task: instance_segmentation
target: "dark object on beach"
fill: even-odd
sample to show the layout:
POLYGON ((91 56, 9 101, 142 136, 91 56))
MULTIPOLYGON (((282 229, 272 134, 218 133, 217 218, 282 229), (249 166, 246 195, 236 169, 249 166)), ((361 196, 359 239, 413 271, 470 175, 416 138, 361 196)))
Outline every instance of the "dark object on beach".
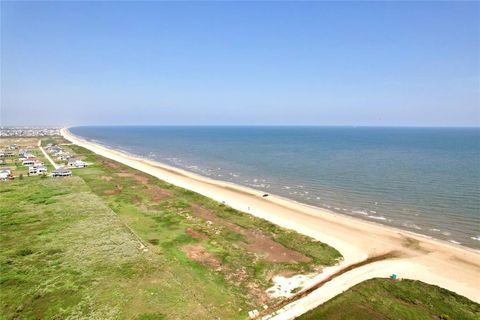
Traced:
POLYGON ((269 195, 267 194, 263 194, 262 198, 263 197, 267 197, 269 195))

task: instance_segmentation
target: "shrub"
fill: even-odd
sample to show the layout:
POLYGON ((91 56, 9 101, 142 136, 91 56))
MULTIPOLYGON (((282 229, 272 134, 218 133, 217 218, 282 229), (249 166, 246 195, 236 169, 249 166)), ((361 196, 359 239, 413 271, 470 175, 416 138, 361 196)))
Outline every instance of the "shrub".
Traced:
POLYGON ((16 256, 27 256, 32 254, 34 252, 31 249, 27 248, 26 249, 22 249, 18 250, 16 254, 18 255, 16 256))

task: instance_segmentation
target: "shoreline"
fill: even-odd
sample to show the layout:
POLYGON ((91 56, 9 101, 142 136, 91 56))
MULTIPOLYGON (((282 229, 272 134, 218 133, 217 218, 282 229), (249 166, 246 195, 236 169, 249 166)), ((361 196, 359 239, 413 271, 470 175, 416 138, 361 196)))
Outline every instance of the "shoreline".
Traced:
MULTIPOLYGON (((281 199, 317 209, 332 214, 339 214, 368 222, 385 226, 404 232, 438 240, 454 245, 458 245, 480 253, 480 239, 478 233, 476 212, 471 212, 476 202, 463 201, 459 203, 452 202, 446 207, 447 200, 434 201, 430 199, 431 194, 421 192, 430 176, 425 176, 405 189, 420 191, 413 198, 407 193, 404 197, 401 188, 397 189, 397 181, 391 181, 380 190, 375 192, 377 183, 367 182, 363 186, 359 178, 363 173, 351 174, 347 178, 340 178, 338 187, 328 182, 330 178, 323 180, 316 176, 312 178, 301 178, 304 167, 299 167, 299 173, 294 172, 284 176, 280 170, 282 162, 269 164, 273 171, 264 166, 270 158, 260 159, 263 166, 253 169, 250 162, 245 168, 238 160, 238 154, 232 150, 236 157, 225 155, 225 159, 218 162, 214 159, 208 161, 208 153, 202 154, 207 149, 203 148, 198 157, 189 154, 183 142, 180 141, 180 153, 173 152, 168 145, 169 141, 176 141, 174 137, 162 141, 167 144, 164 150, 153 148, 150 144, 156 140, 140 140, 138 148, 134 139, 127 144, 114 138, 103 140, 93 135, 83 136, 80 130, 77 137, 108 149, 118 151, 131 157, 153 162, 161 166, 211 179, 217 183, 223 183, 247 189, 252 193, 263 192, 281 199), (345 186, 345 180, 351 180, 349 184, 345 186), (469 207, 462 211, 463 205, 469 207)), ((447 194, 443 191, 438 191, 437 197, 454 201, 456 192, 463 188, 459 186, 447 194)), ((288 161, 294 161, 295 166, 303 165, 297 159, 290 157, 288 161)), ((399 178, 404 183, 409 172, 404 172, 399 178)), ((379 177, 363 177, 362 180, 373 181, 379 177)), ((217 157, 224 159, 217 147, 217 157)), ((333 177, 332 172, 326 171, 327 177, 333 177)), ((307 164, 305 170, 311 170, 311 164, 307 164)), ((429 187, 430 193, 437 191, 429 187)), ((449 185, 444 180, 441 185, 449 185)), ((224 145, 225 151, 229 145, 224 145)), ((140 135, 137 139, 142 139, 140 135)))
POLYGON ((374 277, 387 277, 394 272, 401 278, 409 278, 440 286, 465 296, 473 301, 480 302, 480 256, 480 252, 474 249, 454 244, 428 236, 345 215, 321 208, 305 204, 276 195, 262 196, 265 192, 227 182, 212 179, 181 169, 108 148, 73 135, 64 127, 60 132, 64 138, 78 145, 86 148, 100 155, 122 163, 172 184, 198 193, 242 211, 267 220, 273 223, 312 237, 337 249, 344 257, 338 268, 358 262, 370 256, 395 251, 401 252, 401 258, 392 259, 366 266, 347 273, 340 278, 349 279, 347 285, 340 279, 329 284, 328 295, 320 288, 298 301, 281 318, 290 318, 305 312, 324 302, 327 296, 333 296, 364 280, 374 277))
MULTIPOLYGON (((194 172, 187 169, 178 167, 154 160, 111 146, 107 145, 95 140, 87 140, 72 133, 66 128, 61 128, 61 133, 64 137, 63 132, 77 140, 88 144, 92 144, 104 149, 147 163, 156 167, 189 177, 193 179, 206 180, 213 184, 225 187, 230 187, 241 192, 246 192, 251 195, 260 196, 267 193, 269 200, 276 199, 282 202, 282 204, 292 204, 335 216, 339 216, 343 219, 350 219, 354 223, 360 221, 363 223, 386 228, 393 232, 397 232, 413 236, 436 241, 448 246, 459 247, 465 250, 480 254, 480 249, 473 248, 451 240, 440 239, 433 236, 417 232, 413 230, 406 229, 380 222, 374 219, 365 219, 359 216, 355 216, 331 209, 303 202, 264 190, 260 190, 238 183, 217 179, 194 172)), ((239 209, 244 212, 251 213, 247 211, 239 209)), ((189 189, 187 186, 183 188, 189 189)))

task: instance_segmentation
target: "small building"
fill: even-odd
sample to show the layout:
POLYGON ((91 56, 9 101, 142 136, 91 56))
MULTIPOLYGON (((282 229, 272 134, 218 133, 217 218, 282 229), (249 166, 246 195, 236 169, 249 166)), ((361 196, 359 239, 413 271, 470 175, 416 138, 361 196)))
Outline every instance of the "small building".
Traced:
POLYGON ((35 165, 36 159, 34 158, 28 158, 22 161, 22 165, 26 166, 30 166, 35 165))
POLYGON ((4 170, 0 170, 0 179, 1 181, 5 181, 9 179, 10 179, 11 175, 11 171, 8 169, 2 169, 4 170))
POLYGON ((53 146, 47 150, 51 153, 55 154, 56 155, 63 152, 63 150, 57 146, 53 146))
POLYGON ((28 157, 29 152, 30 154, 29 150, 25 149, 20 149, 18 153, 18 157, 26 157, 24 158, 28 157))
POLYGON ((69 154, 67 153, 65 153, 63 154, 57 158, 64 161, 66 161, 72 158, 73 157, 69 154))
POLYGON ((0 152, 0 156, 3 157, 14 157, 16 156, 16 152, 15 152, 11 150, 1 150, 0 152))
POLYGON ((82 168, 87 166, 87 163, 81 160, 71 158, 71 159, 68 160, 68 165, 69 167, 82 168))
POLYGON ((71 176, 72 173, 71 172, 68 168, 61 167, 59 168, 58 168, 52 172, 52 177, 58 177, 71 176))
POLYGON ((47 168, 45 166, 41 165, 36 165, 34 166, 30 166, 29 169, 29 173, 27 174, 31 175, 46 174, 47 172, 47 168))

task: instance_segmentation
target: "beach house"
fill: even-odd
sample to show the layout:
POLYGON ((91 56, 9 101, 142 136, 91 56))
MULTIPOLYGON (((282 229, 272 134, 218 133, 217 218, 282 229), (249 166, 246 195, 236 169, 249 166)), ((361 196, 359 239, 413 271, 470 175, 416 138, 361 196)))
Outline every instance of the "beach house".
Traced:
POLYGON ((26 166, 30 166, 35 165, 36 161, 37 161, 36 158, 28 158, 22 161, 22 165, 26 166))
POLYGON ((0 156, 3 157, 15 157, 16 155, 16 153, 14 151, 10 150, 1 150, 0 152, 0 156))
POLYGON ((47 168, 45 166, 41 165, 33 165, 35 166, 31 166, 30 165, 28 174, 31 175, 46 174, 47 172, 47 168))
POLYGON ((0 181, 3 181, 8 180, 11 175, 11 173, 10 169, 4 169, 0 170, 0 181))
POLYGON ((69 153, 65 153, 61 155, 57 158, 64 161, 71 159, 72 157, 69 153))
POLYGON ((71 176, 71 171, 67 168, 61 167, 52 172, 52 177, 60 177, 71 176))
POLYGON ((68 161, 68 164, 67 164, 69 167, 82 168, 87 166, 87 163, 81 160, 76 159, 72 158, 71 157, 68 161))

